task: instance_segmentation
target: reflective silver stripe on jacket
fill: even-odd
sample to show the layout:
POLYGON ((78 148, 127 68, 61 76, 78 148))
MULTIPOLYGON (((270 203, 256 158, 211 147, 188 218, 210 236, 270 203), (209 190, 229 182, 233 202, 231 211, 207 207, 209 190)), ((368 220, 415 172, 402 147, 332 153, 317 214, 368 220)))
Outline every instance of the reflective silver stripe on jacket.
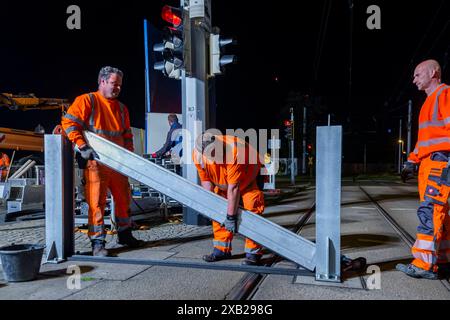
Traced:
POLYGON ((75 116, 71 114, 68 113, 62 117, 65 118, 74 122, 78 124, 84 129, 86 129, 86 125, 82 120, 75 116))
POLYGON ((438 116, 439 102, 439 98, 443 91, 450 88, 450 86, 445 86, 440 89, 439 90, 436 97, 434 111, 432 119, 433 122, 438 122, 438 116))
MULTIPOLYGON (((89 94, 91 105, 91 113, 89 123, 89 127, 86 129, 94 133, 111 137, 119 137, 123 135, 123 131, 111 131, 100 129, 95 128, 95 114, 96 110, 94 94, 90 93, 89 94)), ((120 102, 119 101, 120 107, 123 127, 125 127, 124 124, 124 105, 120 102)))
POLYGON ((444 143, 450 143, 450 138, 444 137, 443 138, 429 139, 430 140, 420 141, 418 144, 419 147, 428 147, 444 143))
POLYGON ((213 245, 216 246, 218 246, 223 247, 228 249, 231 248, 231 244, 232 246, 231 242, 225 242, 217 241, 213 241, 213 245))

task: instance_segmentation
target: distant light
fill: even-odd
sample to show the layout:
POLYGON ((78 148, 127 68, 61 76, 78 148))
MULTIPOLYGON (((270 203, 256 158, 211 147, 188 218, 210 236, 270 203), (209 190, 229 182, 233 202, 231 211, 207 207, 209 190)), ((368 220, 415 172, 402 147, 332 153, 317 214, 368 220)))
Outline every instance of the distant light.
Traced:
POLYGON ((275 82, 279 82, 279 77, 275 77, 274 80, 275 82))
POLYGON ((287 127, 291 126, 291 121, 289 120, 285 120, 284 123, 285 126, 287 127))
POLYGON ((400 144, 403 144, 405 142, 402 140, 398 140, 399 145, 400 144))

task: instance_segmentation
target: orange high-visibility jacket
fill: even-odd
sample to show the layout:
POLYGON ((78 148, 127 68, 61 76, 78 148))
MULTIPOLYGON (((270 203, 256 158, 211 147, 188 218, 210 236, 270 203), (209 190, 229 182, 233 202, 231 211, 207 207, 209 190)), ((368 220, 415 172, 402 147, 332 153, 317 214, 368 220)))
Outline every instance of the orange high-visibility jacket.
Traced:
POLYGON ((229 150, 230 154, 227 162, 227 156, 225 151, 223 153, 223 161, 215 161, 208 159, 205 155, 199 156, 198 151, 194 150, 193 156, 199 175, 200 181, 207 181, 212 183, 219 189, 223 191, 227 190, 229 184, 239 184, 239 188, 242 193, 255 179, 261 167, 260 157, 256 150, 247 143, 236 136, 216 136, 215 144, 218 141, 226 144, 226 150, 229 150))
POLYGON ((87 130, 97 134, 131 151, 134 151, 133 138, 132 132, 130 126, 129 113, 126 106, 116 99, 108 99, 103 97, 99 91, 82 95, 77 97, 68 110, 66 115, 62 117, 62 126, 69 139, 79 147, 86 143, 82 133, 83 130, 87 130))
POLYGON ((434 152, 441 151, 450 151, 450 86, 442 83, 433 94, 428 97, 422 107, 419 118, 419 127, 418 140, 415 149, 409 156, 408 160, 417 164, 434 152))
POLYGON ((10 165, 10 160, 7 154, 3 153, 0 152, 1 155, 0 160, 0 171, 1 173, 0 178, 5 179, 10 165))

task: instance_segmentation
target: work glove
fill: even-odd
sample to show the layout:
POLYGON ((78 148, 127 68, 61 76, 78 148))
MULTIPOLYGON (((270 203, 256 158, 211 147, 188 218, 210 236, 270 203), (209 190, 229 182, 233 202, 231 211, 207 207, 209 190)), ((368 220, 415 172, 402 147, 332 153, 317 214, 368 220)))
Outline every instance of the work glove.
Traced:
POLYGON ((227 215, 227 217, 223 224, 221 225, 225 227, 225 229, 234 234, 237 230, 237 215, 231 216, 232 215, 227 215))
POLYGON ((417 166, 415 163, 408 161, 404 164, 404 166, 401 173, 401 178, 403 182, 407 182, 406 181, 409 177, 410 176, 414 175, 414 173, 416 170, 417 166))
POLYGON ((94 160, 94 158, 99 158, 98 154, 89 146, 87 145, 85 145, 78 149, 80 153, 82 158, 86 160, 94 160))

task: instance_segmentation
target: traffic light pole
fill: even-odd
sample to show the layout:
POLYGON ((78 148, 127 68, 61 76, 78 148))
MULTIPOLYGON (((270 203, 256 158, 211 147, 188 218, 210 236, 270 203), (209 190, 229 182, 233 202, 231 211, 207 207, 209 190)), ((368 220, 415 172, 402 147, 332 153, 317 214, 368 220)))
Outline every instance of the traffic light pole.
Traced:
POLYGON ((291 176, 291 185, 295 186, 295 178, 294 165, 294 161, 295 153, 294 155, 295 145, 295 130, 294 111, 292 107, 290 110, 291 115, 292 131, 292 137, 290 143, 290 152, 291 164, 290 168, 291 176))
MULTIPOLYGON (((183 128, 190 133, 188 137, 191 141, 184 141, 183 152, 188 158, 192 154, 196 138, 209 128, 209 103, 207 71, 207 42, 209 34, 208 30, 211 28, 210 21, 210 0, 199 1, 189 0, 181 0, 180 3, 183 8, 189 8, 183 10, 184 32, 184 56, 185 70, 182 74, 182 100, 183 128)), ((210 222, 193 209, 184 207, 183 214, 184 223, 190 225, 205 225, 210 222)), ((199 184, 197 170, 191 160, 183 166, 183 175, 188 181, 199 184)))
POLYGON ((302 145, 303 147, 302 152, 303 150, 302 157, 302 174, 306 176, 306 137, 307 115, 307 110, 305 106, 303 109, 303 138, 302 136, 303 141, 302 145))

